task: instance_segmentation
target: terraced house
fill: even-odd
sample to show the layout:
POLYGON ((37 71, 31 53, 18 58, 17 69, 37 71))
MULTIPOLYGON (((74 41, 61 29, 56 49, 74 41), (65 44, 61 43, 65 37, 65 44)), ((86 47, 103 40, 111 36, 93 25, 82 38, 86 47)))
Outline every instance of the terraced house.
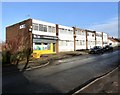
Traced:
POLYGON ((24 46, 24 44, 29 43, 31 48, 32 48, 33 52, 33 57, 39 58, 41 54, 48 54, 62 52, 68 51, 72 51, 84 49, 89 49, 95 46, 95 45, 104 46, 107 44, 108 44, 108 36, 106 33, 94 31, 83 29, 81 29, 77 27, 70 27, 62 25, 52 23, 38 20, 29 18, 31 19, 28 19, 17 23, 13 25, 6 27, 6 41, 7 43, 12 40, 14 40, 14 38, 18 38, 18 35, 22 37, 22 39, 20 40, 23 44, 19 44, 22 46, 20 47, 24 46), (27 41, 23 39, 28 36, 29 39, 27 41))

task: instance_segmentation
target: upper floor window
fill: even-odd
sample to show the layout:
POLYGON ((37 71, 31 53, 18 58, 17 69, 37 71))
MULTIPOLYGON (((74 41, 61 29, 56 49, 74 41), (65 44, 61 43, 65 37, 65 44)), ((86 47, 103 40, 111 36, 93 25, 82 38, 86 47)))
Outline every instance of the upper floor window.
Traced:
POLYGON ((39 31, 44 31, 43 25, 41 24, 39 24, 39 31))
POLYGON ((102 34, 96 33, 96 36, 101 37, 102 37, 102 34))
POLYGON ((33 23, 33 30, 37 30, 38 32, 38 29, 39 25, 35 23, 33 23))
POLYGON ((47 25, 40 24, 34 23, 33 24, 33 30, 40 31, 48 32, 47 31, 47 25))
POLYGON ((54 34, 56 30, 55 27, 52 27, 52 31, 54 34))
POLYGON ((92 34, 92 37, 94 37, 94 34, 92 34))
POLYGON ((47 32, 47 26, 45 25, 43 25, 43 31, 46 32, 47 32))
POLYGON ((77 30, 76 33, 78 35, 80 35, 81 34, 79 30, 77 30))
POLYGON ((48 26, 48 32, 52 32, 52 27, 50 26, 48 26))

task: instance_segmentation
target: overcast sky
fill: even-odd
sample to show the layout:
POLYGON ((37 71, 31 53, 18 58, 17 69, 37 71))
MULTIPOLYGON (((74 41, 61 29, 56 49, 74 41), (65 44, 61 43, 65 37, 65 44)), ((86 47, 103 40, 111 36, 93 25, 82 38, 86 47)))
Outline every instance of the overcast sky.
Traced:
POLYGON ((57 3, 49 2, 45 3, 39 2, 31 2, 33 3, 28 2, 24 3, 26 2, 3 2, 2 5, 2 27, 2 40, 5 40, 5 27, 23 20, 30 18, 30 17, 36 19, 54 23, 69 26, 71 27, 74 26, 84 29, 88 29, 95 30, 101 32, 105 32, 114 37, 118 37, 118 3, 116 2, 94 2, 78 2, 74 3, 66 2, 68 3, 62 2, 55 2, 57 3))

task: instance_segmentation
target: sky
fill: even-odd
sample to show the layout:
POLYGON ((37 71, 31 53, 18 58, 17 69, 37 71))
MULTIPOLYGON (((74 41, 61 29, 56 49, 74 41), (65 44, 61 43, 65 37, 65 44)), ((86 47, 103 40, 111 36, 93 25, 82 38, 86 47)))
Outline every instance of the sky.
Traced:
POLYGON ((2 2, 2 35, 1 33, 2 37, 1 39, 5 41, 6 38, 5 27, 16 23, 29 18, 33 18, 36 19, 53 23, 72 27, 75 26, 80 28, 85 29, 95 30, 101 32, 105 32, 114 37, 118 37, 118 3, 116 2, 2 2))

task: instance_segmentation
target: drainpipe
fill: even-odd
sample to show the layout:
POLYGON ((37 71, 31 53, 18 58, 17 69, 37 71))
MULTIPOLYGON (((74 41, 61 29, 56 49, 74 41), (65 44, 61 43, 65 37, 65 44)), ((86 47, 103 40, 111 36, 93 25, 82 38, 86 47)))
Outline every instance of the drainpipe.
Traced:
POLYGON ((59 37, 58 24, 56 24, 56 36, 58 39, 56 41, 56 53, 60 52, 59 51, 59 38, 57 37, 59 37))
POLYGON ((87 37, 88 33, 86 29, 86 49, 88 49, 88 35, 87 37))
POLYGON ((96 36, 96 31, 94 31, 95 35, 95 47, 97 43, 96 36))
POLYGON ((103 46, 103 31, 102 33, 102 48, 103 46))
POLYGON ((74 36, 73 34, 74 40, 74 51, 76 51, 76 27, 73 27, 73 32, 74 36))

